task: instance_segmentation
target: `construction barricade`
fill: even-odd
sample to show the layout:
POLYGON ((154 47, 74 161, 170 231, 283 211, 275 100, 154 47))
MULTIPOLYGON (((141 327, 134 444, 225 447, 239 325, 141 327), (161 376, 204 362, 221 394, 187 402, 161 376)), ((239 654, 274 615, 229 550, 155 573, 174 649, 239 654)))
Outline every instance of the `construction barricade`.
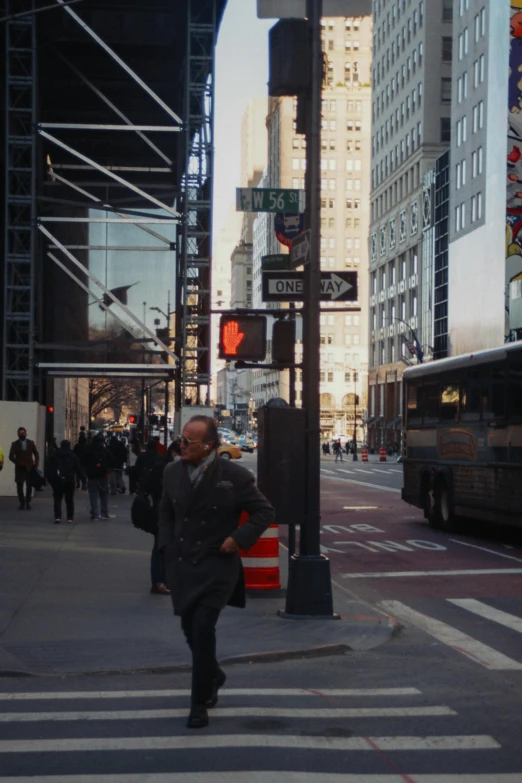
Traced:
POLYGON ((361 452, 361 458, 362 462, 368 462, 368 450, 365 448, 363 448, 361 452))
POLYGON ((386 462, 387 460, 387 454, 385 446, 380 448, 380 452, 379 461, 382 462, 386 462))
MULTIPOLYGON (((244 572, 246 589, 261 590, 272 590, 281 589, 279 561, 279 526, 274 524, 267 529, 248 552, 240 550, 244 572)), ((249 517, 247 513, 243 512, 240 519, 240 527, 249 517)))

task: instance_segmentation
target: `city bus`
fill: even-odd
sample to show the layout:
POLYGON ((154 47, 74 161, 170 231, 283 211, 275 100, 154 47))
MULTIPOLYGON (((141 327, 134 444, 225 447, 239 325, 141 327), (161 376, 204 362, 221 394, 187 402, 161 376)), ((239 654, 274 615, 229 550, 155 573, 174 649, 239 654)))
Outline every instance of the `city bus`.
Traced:
POLYGON ((404 427, 403 456, 404 482, 402 497, 405 502, 422 509, 431 526, 450 532, 462 517, 522 527, 522 341, 497 348, 418 365, 404 371, 404 427))

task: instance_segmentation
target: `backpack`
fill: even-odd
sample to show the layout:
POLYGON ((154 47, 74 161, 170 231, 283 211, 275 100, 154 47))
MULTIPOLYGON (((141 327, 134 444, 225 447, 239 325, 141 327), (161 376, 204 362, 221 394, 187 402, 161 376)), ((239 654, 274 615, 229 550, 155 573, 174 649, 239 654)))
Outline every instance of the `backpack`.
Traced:
POLYGON ((109 472, 109 465, 107 455, 104 449, 90 449, 84 453, 84 462, 89 478, 104 478, 109 472))
POLYGON ((158 497, 162 494, 163 480, 163 474, 166 464, 166 458, 156 453, 146 455, 147 456, 143 470, 139 479, 139 489, 141 493, 153 497, 158 497))
POLYGON ((71 483, 75 481, 76 474, 74 462, 72 455, 60 454, 55 454, 52 466, 50 480, 56 483, 71 483))

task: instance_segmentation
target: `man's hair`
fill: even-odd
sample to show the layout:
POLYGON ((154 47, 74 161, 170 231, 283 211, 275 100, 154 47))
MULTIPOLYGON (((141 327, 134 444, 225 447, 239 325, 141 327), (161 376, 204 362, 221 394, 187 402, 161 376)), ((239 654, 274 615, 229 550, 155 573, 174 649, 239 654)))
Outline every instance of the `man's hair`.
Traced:
POLYGON ((70 448, 70 441, 66 439, 63 439, 60 444, 61 448, 66 448, 64 449, 70 448))
POLYGON ((203 437, 204 442, 213 442, 217 448, 220 445, 219 441, 219 437, 216 420, 213 417, 201 415, 192 416, 188 423, 198 422, 206 424, 206 432, 204 438, 203 437))
POLYGON ((27 432, 26 428, 22 426, 18 428, 17 433, 21 431, 27 432))

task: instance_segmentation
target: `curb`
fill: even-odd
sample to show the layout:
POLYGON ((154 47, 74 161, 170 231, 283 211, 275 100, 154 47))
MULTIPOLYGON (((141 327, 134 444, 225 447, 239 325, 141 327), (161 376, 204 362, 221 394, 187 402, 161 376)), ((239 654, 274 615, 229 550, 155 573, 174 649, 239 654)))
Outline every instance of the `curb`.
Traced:
MULTIPOLYGON (((343 656, 350 652, 354 652, 353 648, 345 644, 328 644, 315 647, 292 650, 282 650, 248 654, 220 659, 220 663, 227 665, 254 664, 266 664, 301 659, 311 659, 338 656, 343 656)), ((75 677, 118 676, 136 674, 172 674, 191 671, 191 666, 186 664, 149 667, 142 667, 85 671, 57 672, 38 672, 15 670, 0 670, 0 678, 13 678, 58 677, 62 678, 75 677)), ((396 638, 404 627, 396 621, 390 628, 390 635, 388 641, 396 638)))

